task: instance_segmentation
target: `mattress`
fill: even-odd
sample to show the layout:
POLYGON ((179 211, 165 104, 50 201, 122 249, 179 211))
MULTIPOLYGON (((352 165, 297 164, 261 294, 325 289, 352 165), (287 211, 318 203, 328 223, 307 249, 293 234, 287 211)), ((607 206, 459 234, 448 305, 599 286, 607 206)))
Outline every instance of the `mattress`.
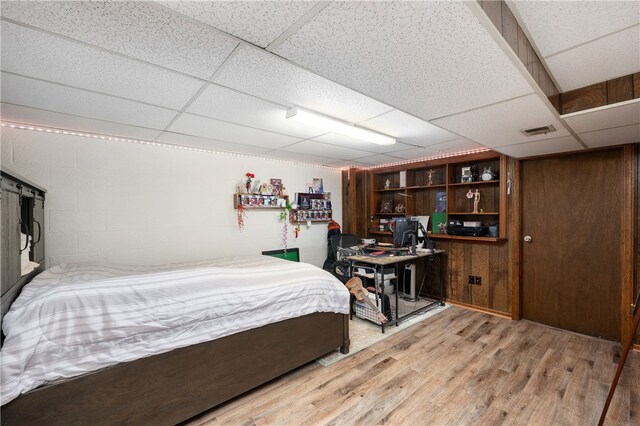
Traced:
POLYGON ((3 330, 6 338, 1 351, 0 401, 5 404, 23 393, 49 382, 74 377, 120 363, 154 355, 315 312, 349 313, 349 294, 346 288, 328 272, 309 264, 293 262, 266 256, 226 258, 153 267, 102 265, 57 265, 43 272, 26 285, 3 320, 3 330))

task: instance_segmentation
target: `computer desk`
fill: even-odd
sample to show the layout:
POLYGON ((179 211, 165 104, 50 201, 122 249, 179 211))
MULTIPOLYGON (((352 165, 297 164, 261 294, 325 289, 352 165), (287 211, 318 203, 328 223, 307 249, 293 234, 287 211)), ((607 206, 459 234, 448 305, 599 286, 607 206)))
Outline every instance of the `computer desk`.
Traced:
MULTIPOLYGON (((384 254, 375 256, 370 254, 350 256, 346 259, 352 261, 352 272, 357 266, 354 262, 370 266, 374 271, 374 281, 376 289, 376 306, 382 306, 379 303, 379 294, 382 294, 380 283, 384 283, 384 270, 385 266, 394 266, 396 271, 396 285, 394 290, 395 296, 395 318, 389 318, 389 322, 381 324, 383 334, 385 330, 385 326, 394 325, 399 326, 401 321, 424 312, 438 305, 443 307, 446 296, 446 290, 444 278, 444 263, 441 257, 446 254, 444 250, 432 250, 420 251, 416 254, 393 254, 399 251, 393 248, 383 247, 374 247, 367 250, 386 252, 384 254), (424 280, 426 279, 429 272, 429 267, 436 257, 440 257, 440 298, 420 308, 414 310, 399 317, 399 283, 400 279, 399 270, 400 266, 410 262, 423 261, 427 261, 424 280), (380 275, 380 281, 378 281, 378 272, 380 275)), ((419 290, 417 290, 417 295, 419 298, 419 290)))

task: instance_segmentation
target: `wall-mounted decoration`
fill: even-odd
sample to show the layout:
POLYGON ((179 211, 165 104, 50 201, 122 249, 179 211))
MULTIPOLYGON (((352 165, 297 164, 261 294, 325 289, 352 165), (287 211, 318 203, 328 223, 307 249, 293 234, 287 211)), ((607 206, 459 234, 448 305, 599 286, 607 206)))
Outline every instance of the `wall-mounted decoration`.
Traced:
POLYGON ((323 182, 322 178, 314 178, 313 181, 313 193, 318 194, 322 194, 324 191, 323 186, 323 182))
POLYGON ((239 230, 241 231, 244 229, 246 214, 246 210, 242 205, 238 205, 237 212, 237 221, 239 230))
POLYGON ((282 179, 272 178, 271 177, 270 182, 272 189, 272 194, 275 195, 280 195, 282 190, 282 179))
POLYGON ((234 194, 234 208, 238 210, 241 206, 244 209, 276 209, 284 207, 288 201, 288 196, 279 196, 263 194, 247 194, 243 193, 241 194, 234 194))
POLYGON ((290 221, 293 223, 307 222, 307 224, 322 222, 328 222, 332 220, 332 214, 331 193, 325 193, 314 194, 304 193, 298 193, 296 196, 296 205, 290 213, 290 221))
MULTIPOLYGON (((280 218, 283 222, 282 238, 283 246, 285 250, 287 249, 288 237, 288 221, 287 219, 290 215, 292 211, 292 207, 287 198, 285 205, 282 210, 280 214, 280 218)), ((298 233, 296 230, 296 239, 298 235, 298 233)))

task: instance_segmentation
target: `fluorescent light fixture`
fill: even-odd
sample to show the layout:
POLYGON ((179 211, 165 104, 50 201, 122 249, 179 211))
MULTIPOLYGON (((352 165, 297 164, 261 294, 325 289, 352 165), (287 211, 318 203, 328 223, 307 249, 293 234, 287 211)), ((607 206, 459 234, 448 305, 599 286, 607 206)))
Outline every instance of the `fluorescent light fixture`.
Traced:
POLYGON ((396 143, 395 138, 367 129, 321 114, 297 107, 293 107, 287 111, 286 117, 306 124, 325 129, 329 131, 361 140, 381 145, 391 145, 396 143))

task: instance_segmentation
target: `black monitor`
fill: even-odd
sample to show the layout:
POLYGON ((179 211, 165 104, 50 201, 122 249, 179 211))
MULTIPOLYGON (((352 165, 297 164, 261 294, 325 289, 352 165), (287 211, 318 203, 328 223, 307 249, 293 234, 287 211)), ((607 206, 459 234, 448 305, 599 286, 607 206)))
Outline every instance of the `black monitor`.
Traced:
POLYGON ((419 223, 417 218, 412 217, 408 219, 403 217, 393 219, 394 224, 392 227, 393 233, 394 247, 397 248, 405 247, 415 245, 418 239, 418 225, 419 223))

